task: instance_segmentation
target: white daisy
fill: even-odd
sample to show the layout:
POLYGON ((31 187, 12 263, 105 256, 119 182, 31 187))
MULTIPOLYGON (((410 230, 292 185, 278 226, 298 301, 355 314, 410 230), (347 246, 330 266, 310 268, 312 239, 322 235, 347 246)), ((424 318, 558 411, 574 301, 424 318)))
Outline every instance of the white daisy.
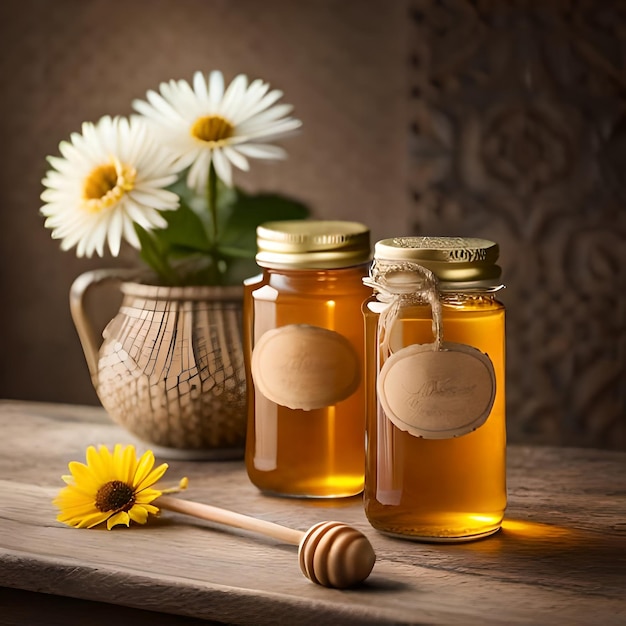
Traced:
POLYGON ((248 158, 273 159, 285 158, 286 154, 282 148, 268 143, 293 132, 301 126, 301 121, 289 116, 293 109, 291 105, 275 103, 284 95, 278 90, 269 91, 270 85, 257 78, 249 84, 246 75, 237 75, 225 90, 223 74, 214 70, 207 78, 200 72, 194 73, 193 86, 183 80, 160 84, 160 94, 151 90, 147 92, 147 101, 135 100, 132 107, 154 123, 163 141, 174 151, 182 168, 191 166, 188 174, 187 185, 202 194, 206 188, 209 169, 212 162, 216 173, 227 185, 232 186, 232 165, 244 171, 249 169, 248 158))
POLYGON ((59 147, 62 157, 48 157, 51 168, 42 182, 46 188, 40 196, 45 203, 40 212, 46 217, 45 226, 52 230, 52 238, 61 239, 61 248, 66 251, 76 245, 77 255, 91 257, 94 252, 103 257, 106 242, 112 254, 118 256, 122 238, 138 250, 141 245, 134 229, 135 223, 148 230, 167 227, 167 223, 160 211, 178 209, 179 196, 163 188, 175 182, 179 168, 173 164, 172 155, 157 145, 144 120, 138 117, 131 119, 105 116, 96 124, 85 122, 82 127, 82 134, 72 133, 70 142, 62 141, 59 147))

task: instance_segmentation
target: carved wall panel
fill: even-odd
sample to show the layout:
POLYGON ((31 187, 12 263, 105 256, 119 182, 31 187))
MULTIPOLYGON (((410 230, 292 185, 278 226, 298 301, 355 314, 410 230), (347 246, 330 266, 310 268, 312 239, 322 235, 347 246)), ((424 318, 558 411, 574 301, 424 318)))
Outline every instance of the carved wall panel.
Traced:
POLYGON ((473 235, 498 240, 507 289, 502 297, 508 308, 508 393, 509 437, 514 441, 626 448, 626 40, 626 5, 622 2, 448 0, 437 2, 415 0, 411 4, 410 64, 412 229, 416 234, 473 235))

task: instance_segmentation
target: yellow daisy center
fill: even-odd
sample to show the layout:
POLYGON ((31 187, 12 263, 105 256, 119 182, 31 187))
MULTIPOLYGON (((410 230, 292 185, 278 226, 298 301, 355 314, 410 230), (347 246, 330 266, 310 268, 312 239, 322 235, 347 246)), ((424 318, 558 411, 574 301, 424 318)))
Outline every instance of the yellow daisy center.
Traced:
POLYGON ((97 491, 95 504, 97 509, 103 512, 116 511, 127 511, 131 509, 135 502, 135 493, 132 487, 124 482, 115 480, 106 483, 97 491))
POLYGON ((98 213, 116 204, 125 194, 134 188, 137 175, 136 169, 131 166, 120 163, 117 159, 113 158, 111 162, 94 168, 85 181, 83 189, 83 206, 89 213, 98 213))
POLYGON ((204 142, 214 144, 218 144, 228 139, 233 136, 234 126, 226 119, 218 115, 210 115, 198 118, 193 125, 191 129, 191 134, 196 138, 204 142))

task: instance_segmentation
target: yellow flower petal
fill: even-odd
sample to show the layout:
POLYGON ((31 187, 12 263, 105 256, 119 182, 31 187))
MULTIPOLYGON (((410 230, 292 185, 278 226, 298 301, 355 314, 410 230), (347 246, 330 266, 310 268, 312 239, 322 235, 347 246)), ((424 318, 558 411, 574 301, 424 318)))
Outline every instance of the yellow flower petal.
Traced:
POLYGON ((164 463, 156 468, 151 472, 140 482, 136 484, 136 491, 140 492, 149 487, 161 479, 164 474, 169 467, 167 463, 164 463))
POLYGON ((146 488, 136 494, 135 502, 139 504, 146 504, 151 502, 155 499, 162 495, 162 492, 158 490, 150 488, 146 488))
POLYGON ((113 457, 113 464, 116 470, 117 479, 127 484, 131 485, 136 463, 134 446, 123 446, 120 444, 116 444, 114 448, 113 457))
POLYGON ((148 517, 148 511, 144 508, 140 506, 134 505, 128 513, 130 518, 134 521, 140 524, 146 524, 148 517))
POLYGON ((74 480, 64 480, 69 485, 67 486, 79 488, 82 492, 95 494, 101 483, 95 478, 91 469, 81 464, 74 465, 70 462, 70 468, 72 471, 72 476, 67 478, 71 478, 74 480))
POLYGON ((122 511, 113 515, 107 519, 107 529, 110 530, 115 526, 120 524, 125 525, 128 527, 130 523, 130 517, 127 512, 122 511))
POLYGON ((95 499, 93 493, 89 492, 83 491, 74 485, 68 485, 58 493, 57 498, 59 501, 68 502, 78 502, 89 501, 93 503, 95 499))
POLYGON ((124 449, 123 454, 123 470, 122 472, 125 477, 123 481, 132 486, 134 477, 136 472, 137 466, 137 462, 135 450, 134 446, 129 445, 124 449))
POLYGON ((93 501, 89 501, 83 500, 79 501, 63 500, 56 499, 52 502, 65 512, 74 515, 83 512, 86 514, 92 511, 98 510, 95 506, 93 501))
POLYGON ((99 484, 103 484, 110 480, 110 473, 107 466, 100 453, 94 446, 88 446, 86 454, 87 465, 95 480, 97 480, 99 484))
POLYGON ((133 480, 133 486, 136 487, 142 483, 149 475, 154 465, 155 459, 154 455, 151 450, 147 450, 140 458, 133 480))
POLYGON ((57 520, 62 522, 66 522, 72 519, 76 518, 80 519, 93 514, 98 511, 92 507, 76 507, 71 509, 65 507, 57 516, 57 520))
POLYGON ((95 511, 89 515, 80 517, 79 520, 80 520, 76 527, 81 528, 92 528, 100 524, 106 520, 108 514, 99 511, 95 511))
POLYGON ((112 454, 106 446, 100 445, 98 451, 98 456, 102 467, 104 471, 104 477, 108 480, 112 480, 118 477, 115 471, 115 466, 112 454))
POLYGON ((160 512, 159 508, 153 505, 149 504, 142 503, 141 506, 143 508, 149 513, 154 515, 158 515, 160 512))
POLYGON ((106 515, 93 509, 91 511, 81 514, 68 514, 65 512, 60 513, 57 517, 57 521, 78 528, 92 527, 102 522, 106 519, 106 515))

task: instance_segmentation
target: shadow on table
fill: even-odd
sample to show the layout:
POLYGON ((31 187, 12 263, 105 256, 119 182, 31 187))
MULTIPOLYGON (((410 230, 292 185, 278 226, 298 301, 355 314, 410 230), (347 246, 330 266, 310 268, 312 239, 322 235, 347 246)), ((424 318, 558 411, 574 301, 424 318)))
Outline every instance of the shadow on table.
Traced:
MULTIPOLYGON (((545 584, 551 587, 579 588, 591 593, 596 592, 602 595, 622 597, 626 586, 626 533, 619 528, 609 534, 588 530, 577 529, 525 520, 505 519, 501 531, 491 537, 476 542, 446 546, 447 555, 463 570, 474 571, 484 568, 493 570, 495 558, 502 578, 535 584, 545 584)), ((447 568, 451 563, 440 563, 447 568)))

